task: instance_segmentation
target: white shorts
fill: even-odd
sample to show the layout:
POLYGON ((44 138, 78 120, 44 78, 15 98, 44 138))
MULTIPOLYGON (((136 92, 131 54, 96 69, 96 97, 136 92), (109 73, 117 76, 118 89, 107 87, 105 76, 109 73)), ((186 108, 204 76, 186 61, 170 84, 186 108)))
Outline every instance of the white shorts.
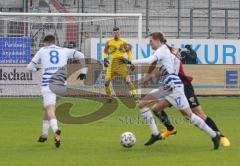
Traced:
POLYGON ((56 94, 52 93, 54 92, 48 91, 42 91, 43 103, 43 107, 45 108, 50 105, 55 105, 56 103, 56 94))
POLYGON ((180 110, 187 109, 185 108, 190 108, 190 107, 184 92, 184 88, 182 87, 175 88, 171 91, 170 92, 163 89, 163 87, 159 87, 158 89, 155 89, 151 91, 151 92, 147 94, 155 97, 156 99, 161 100, 165 99, 166 100, 172 105, 176 108, 180 110))

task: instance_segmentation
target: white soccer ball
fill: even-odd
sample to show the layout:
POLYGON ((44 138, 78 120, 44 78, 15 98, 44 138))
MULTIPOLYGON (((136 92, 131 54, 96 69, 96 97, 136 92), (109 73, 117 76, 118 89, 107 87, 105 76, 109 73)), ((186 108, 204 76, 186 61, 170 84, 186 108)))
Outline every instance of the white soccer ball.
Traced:
POLYGON ((125 132, 121 135, 120 139, 120 143, 123 147, 128 148, 133 147, 136 142, 136 138, 134 134, 130 132, 125 132))

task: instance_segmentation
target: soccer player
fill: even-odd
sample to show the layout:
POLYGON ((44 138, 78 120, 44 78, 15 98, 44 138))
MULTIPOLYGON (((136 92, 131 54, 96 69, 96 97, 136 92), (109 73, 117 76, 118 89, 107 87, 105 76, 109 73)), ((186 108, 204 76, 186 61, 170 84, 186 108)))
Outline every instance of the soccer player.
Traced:
MULTIPOLYGON (((108 97, 108 102, 112 102, 112 97, 110 87, 110 83, 113 78, 117 75, 119 75, 124 79, 130 90, 131 96, 135 99, 137 99, 137 96, 136 91, 134 85, 131 81, 129 74, 129 70, 126 64, 123 64, 121 61, 125 54, 127 54, 129 59, 132 60, 133 56, 131 51, 127 42, 121 38, 120 37, 120 30, 118 27, 114 27, 113 30, 113 38, 110 39, 106 42, 103 55, 104 61, 104 65, 107 69, 105 79, 105 91, 108 97), (110 62, 108 59, 108 53, 110 57, 110 62)), ((133 69, 133 66, 131 66, 130 69, 133 69)))
MULTIPOLYGON (((130 64, 151 64, 156 62, 159 69, 159 76, 161 84, 159 88, 153 90, 149 93, 140 101, 138 105, 143 115, 151 111, 149 104, 157 102, 161 99, 165 100, 172 104, 175 108, 179 109, 185 118, 195 125, 200 129, 204 131, 212 138, 214 149, 219 149, 220 134, 214 131, 199 117, 192 112, 188 102, 184 93, 184 87, 182 82, 178 75, 178 70, 176 70, 176 65, 179 65, 179 59, 172 54, 170 50, 166 44, 166 40, 161 32, 155 32, 150 35, 150 44, 153 50, 155 50, 154 54, 148 58, 130 61, 124 59, 125 63, 130 64)), ((149 140, 145 145, 150 145, 163 138, 160 134, 155 135, 153 134, 149 140)))
POLYGON ((57 121, 55 114, 56 95, 50 87, 56 80, 56 84, 64 87, 67 78, 65 72, 66 74, 66 67, 68 59, 74 58, 80 60, 81 65, 80 74, 78 77, 81 81, 86 78, 87 67, 86 69, 85 64, 84 55, 80 52, 73 49, 63 48, 55 45, 55 37, 52 35, 48 35, 43 39, 44 47, 40 48, 40 49, 33 58, 31 62, 28 64, 27 69, 30 71, 36 71, 39 69, 37 65, 41 60, 42 80, 42 86, 41 91, 43 99, 43 116, 42 133, 38 140, 40 142, 45 142, 48 137, 48 131, 49 127, 53 130, 54 136, 55 146, 58 147, 60 146, 60 137, 61 131, 58 126, 57 121))
MULTIPOLYGON (((215 131, 220 132, 216 124, 210 117, 205 114, 199 102, 197 97, 194 92, 193 85, 192 87, 191 81, 194 79, 190 76, 187 76, 184 71, 184 70, 181 60, 180 62, 180 66, 178 74, 179 77, 182 81, 184 85, 184 91, 189 104, 192 111, 202 119, 204 120, 207 125, 215 131)), ((171 135, 176 134, 176 129, 171 123, 167 115, 164 110, 166 108, 171 106, 171 104, 165 100, 161 100, 157 103, 151 108, 154 113, 162 122, 165 125, 166 129, 162 132, 162 137, 165 138, 171 135)), ((220 144, 224 146, 230 146, 230 142, 222 133, 220 139, 220 144)), ((178 53, 177 49, 171 48, 170 47, 172 54, 173 54, 180 59, 179 53, 178 53)), ((156 67, 154 65, 150 67, 149 68, 148 74, 150 74, 152 70, 156 67)), ((146 78, 144 81, 145 85, 149 80, 151 78, 147 75, 146 74, 146 78)))

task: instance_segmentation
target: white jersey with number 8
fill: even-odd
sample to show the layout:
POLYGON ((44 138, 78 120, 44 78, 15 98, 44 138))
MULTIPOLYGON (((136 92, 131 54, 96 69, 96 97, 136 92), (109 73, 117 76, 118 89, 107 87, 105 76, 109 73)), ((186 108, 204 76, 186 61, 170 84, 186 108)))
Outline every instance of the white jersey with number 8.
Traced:
MULTIPOLYGON (((84 58, 84 55, 80 52, 73 49, 71 49, 55 46, 57 45, 49 45, 51 46, 43 47, 36 53, 31 62, 36 65, 39 61, 41 61, 42 75, 42 87, 48 87, 49 85, 49 80, 53 75, 55 73, 60 70, 61 70, 65 71, 66 69, 65 68, 67 64, 68 59, 70 59, 74 58, 79 59, 84 58)), ((62 75, 62 80, 66 80, 66 76, 64 75, 62 75)), ((61 77, 61 75, 57 75, 60 77, 61 77)))
MULTIPOLYGON (((66 67, 68 59, 80 59, 84 60, 84 56, 81 52, 77 51, 74 49, 65 48, 54 45, 50 45, 45 47, 40 48, 40 49, 33 58, 29 65, 27 66, 28 70, 33 71, 34 71, 36 65, 41 61, 42 75, 42 91, 44 107, 51 104, 55 104, 56 100, 56 94, 50 90, 49 85, 52 81, 56 80, 63 86, 65 85, 67 78, 66 71, 66 67)), ((87 70, 85 67, 85 61, 83 61, 84 63, 81 69, 80 70, 81 73, 86 74, 87 70)))

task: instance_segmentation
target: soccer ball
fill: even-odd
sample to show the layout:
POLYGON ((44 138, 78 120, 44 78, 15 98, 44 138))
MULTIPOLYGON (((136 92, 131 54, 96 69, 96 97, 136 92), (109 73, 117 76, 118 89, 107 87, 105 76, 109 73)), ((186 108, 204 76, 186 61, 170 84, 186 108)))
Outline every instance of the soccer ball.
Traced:
POLYGON ((120 143, 123 147, 128 148, 132 147, 136 142, 136 139, 134 134, 130 132, 125 132, 121 135, 120 139, 120 143))

